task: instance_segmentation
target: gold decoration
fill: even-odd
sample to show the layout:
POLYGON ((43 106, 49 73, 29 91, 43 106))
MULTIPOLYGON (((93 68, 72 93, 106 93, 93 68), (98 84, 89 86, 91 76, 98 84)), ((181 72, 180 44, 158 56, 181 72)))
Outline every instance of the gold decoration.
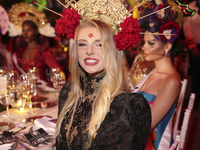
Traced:
POLYGON ((78 11, 78 14, 80 14, 82 18, 82 20, 87 19, 93 19, 100 20, 107 23, 111 26, 115 33, 116 34, 119 32, 117 31, 121 31, 120 23, 124 21, 125 18, 130 16, 132 15, 119 0, 80 0, 77 2, 72 3, 72 1, 68 0, 66 0, 67 6, 69 6, 69 3, 67 2, 70 2, 71 7, 78 11))
POLYGON ((130 71, 131 72, 130 77, 131 83, 133 87, 139 83, 143 78, 146 74, 146 70, 147 69, 143 68, 143 64, 145 61, 145 60, 142 53, 140 53, 136 59, 136 61, 134 62, 130 71))
POLYGON ((15 24, 16 28, 15 26, 16 29, 20 29, 24 21, 29 20, 33 21, 38 27, 41 27, 45 25, 48 21, 45 14, 41 11, 37 9, 38 8, 32 5, 33 4, 22 3, 18 3, 13 5, 9 11, 8 16, 9 14, 9 19, 11 23, 15 24))

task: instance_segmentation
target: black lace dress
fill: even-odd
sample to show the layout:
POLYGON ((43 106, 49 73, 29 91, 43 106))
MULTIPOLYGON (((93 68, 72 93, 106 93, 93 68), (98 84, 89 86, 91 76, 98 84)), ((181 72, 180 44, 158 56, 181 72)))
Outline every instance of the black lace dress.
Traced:
MULTIPOLYGON (((145 149, 145 147, 149 133, 151 122, 151 111, 148 103, 144 97, 140 94, 136 93, 127 94, 129 93, 122 93, 115 97, 110 107, 110 112, 108 112, 97 133, 97 134, 90 147, 89 150, 141 150, 145 149)), ((57 138, 56 143, 57 150, 85 150, 87 142, 87 132, 82 132, 86 129, 91 117, 91 109, 93 101, 86 97, 96 91, 103 77, 95 78, 87 77, 87 81, 83 81, 81 80, 84 98, 82 99, 82 103, 78 106, 73 120, 72 127, 70 133, 70 140, 66 140, 66 134, 68 127, 69 120, 66 116, 63 120, 61 127, 61 132, 57 138)), ((60 93, 59 98, 59 109, 58 113, 60 113, 62 109, 70 91, 70 82, 67 82, 63 87, 60 93)))

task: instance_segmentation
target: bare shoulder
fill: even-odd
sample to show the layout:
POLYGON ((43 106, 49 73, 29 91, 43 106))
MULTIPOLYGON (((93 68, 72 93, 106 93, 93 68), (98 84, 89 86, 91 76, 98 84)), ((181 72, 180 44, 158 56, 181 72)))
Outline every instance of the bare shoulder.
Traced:
POLYGON ((172 75, 168 75, 166 78, 165 82, 165 86, 175 88, 177 88, 181 86, 181 80, 179 76, 175 74, 170 74, 172 75))

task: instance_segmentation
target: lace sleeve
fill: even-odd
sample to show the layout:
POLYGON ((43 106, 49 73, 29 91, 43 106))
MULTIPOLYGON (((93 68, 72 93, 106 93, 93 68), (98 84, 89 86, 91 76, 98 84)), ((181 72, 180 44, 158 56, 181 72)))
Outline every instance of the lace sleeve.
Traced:
POLYGON ((115 97, 112 103, 111 102, 110 112, 107 114, 98 131, 96 137, 92 143, 91 149, 96 150, 100 149, 103 150, 141 150, 145 149, 146 144, 150 129, 151 121, 151 112, 150 107, 148 103, 144 97, 140 94, 136 93, 128 94, 123 93, 115 97))
POLYGON ((58 113, 58 117, 60 113, 68 97, 68 93, 70 92, 70 86, 71 88, 70 83, 69 81, 65 83, 62 88, 59 94, 59 98, 58 113))

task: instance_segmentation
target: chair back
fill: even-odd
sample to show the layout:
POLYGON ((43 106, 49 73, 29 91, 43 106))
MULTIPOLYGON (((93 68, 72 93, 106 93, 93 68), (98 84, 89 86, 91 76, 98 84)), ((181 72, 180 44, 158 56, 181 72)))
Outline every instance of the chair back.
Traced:
POLYGON ((190 99, 188 105, 188 107, 185 111, 182 125, 181 130, 181 134, 180 132, 181 138, 180 145, 180 149, 183 149, 184 147, 185 142, 186 138, 187 130, 188 130, 188 126, 190 118, 193 108, 195 98, 195 94, 193 93, 191 93, 190 99))
POLYGON ((182 110, 182 106, 184 98, 187 85, 187 79, 183 79, 185 80, 181 81, 182 84, 181 89, 179 96, 177 105, 174 118, 175 118, 174 122, 173 131, 173 138, 175 139, 176 137, 179 123, 181 111, 182 110))
POLYGON ((181 136, 180 135, 176 135, 176 137, 174 141, 174 142, 169 149, 170 150, 180 150, 180 144, 181 136))

